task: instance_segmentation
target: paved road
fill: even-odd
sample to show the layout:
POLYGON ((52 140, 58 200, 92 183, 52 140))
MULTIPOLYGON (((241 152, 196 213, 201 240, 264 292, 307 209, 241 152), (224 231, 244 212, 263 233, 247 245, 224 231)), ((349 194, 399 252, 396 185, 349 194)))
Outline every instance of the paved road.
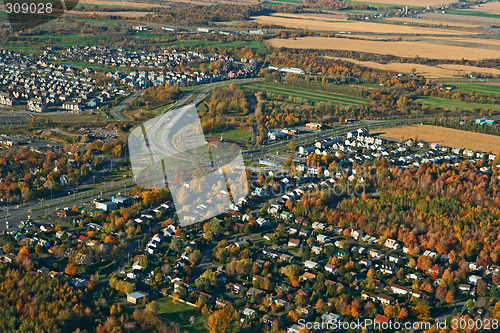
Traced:
POLYGON ((134 100, 140 96, 143 92, 143 90, 140 90, 135 92, 128 98, 122 103, 115 107, 111 112, 114 116, 120 120, 129 120, 120 112, 134 100))

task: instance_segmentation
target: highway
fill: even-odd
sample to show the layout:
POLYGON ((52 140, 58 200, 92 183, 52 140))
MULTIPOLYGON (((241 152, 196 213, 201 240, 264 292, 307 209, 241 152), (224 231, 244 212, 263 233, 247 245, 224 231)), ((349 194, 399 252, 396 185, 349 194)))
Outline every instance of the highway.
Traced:
POLYGON ((130 120, 124 116, 120 112, 133 101, 141 95, 142 95, 143 91, 144 90, 138 90, 140 91, 136 91, 130 96, 122 103, 116 106, 111 112, 117 119, 122 120, 130 120))
MULTIPOLYGON (((139 183, 147 187, 164 187, 164 168, 169 169, 174 169, 174 164, 177 165, 184 163, 188 166, 193 166, 193 164, 210 164, 208 149, 206 155, 194 155, 190 153, 185 142, 179 144, 185 148, 174 145, 171 136, 171 132, 174 128, 174 134, 185 126, 185 123, 176 127, 180 120, 188 121, 201 130, 196 110, 186 108, 187 105, 196 105, 208 96, 211 90, 217 87, 227 86, 233 83, 240 83, 262 81, 262 78, 254 79, 242 79, 211 83, 200 86, 188 92, 173 106, 161 115, 147 122, 133 130, 131 135, 134 139, 134 143, 129 145, 132 167, 134 171, 134 175, 139 183), (141 140, 145 140, 146 144, 141 146, 141 140), (175 162, 169 164, 168 160, 175 162)), ((205 138, 202 131, 199 136, 195 135, 191 139, 189 144, 192 149, 205 144, 205 138)))

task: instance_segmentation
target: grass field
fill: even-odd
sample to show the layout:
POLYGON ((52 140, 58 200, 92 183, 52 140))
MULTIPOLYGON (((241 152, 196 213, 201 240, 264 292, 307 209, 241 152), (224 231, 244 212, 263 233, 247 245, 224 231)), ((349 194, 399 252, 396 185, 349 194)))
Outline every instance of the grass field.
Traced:
POLYGON ((203 315, 199 312, 193 307, 181 303, 175 304, 168 298, 164 298, 157 301, 159 310, 158 313, 159 315, 177 323, 182 327, 187 329, 190 332, 204 333, 208 332, 205 326, 205 322, 209 316, 203 315), (192 315, 195 319, 195 321, 192 325, 189 320, 192 315))
POLYGON ((499 19, 500 15, 486 12, 469 10, 465 10, 461 9, 457 10, 451 9, 452 10, 447 10, 446 14, 463 15, 468 16, 483 17, 499 19))
POLYGON ((17 130, 4 129, 0 129, 0 134, 7 135, 23 135, 26 134, 22 132, 17 130))
MULTIPOLYGON (((100 36, 88 35, 77 33, 71 33, 69 34, 59 34, 29 35, 20 37, 22 43, 23 37, 28 37, 36 40, 42 42, 49 43, 49 41, 60 46, 86 45, 92 46, 99 45, 101 41, 107 41, 110 39, 105 36, 100 36)), ((31 49, 35 48, 31 45, 31 49)))
POLYGON ((500 105, 473 103, 459 101, 446 99, 437 97, 425 97, 416 99, 416 101, 426 105, 430 105, 438 108, 442 108, 451 110, 455 108, 463 110, 469 110, 474 108, 477 109, 500 110, 500 105))
POLYGON ((325 102, 329 102, 333 104, 338 104, 347 106, 354 105, 359 105, 370 101, 362 98, 361 98, 338 94, 301 88, 293 87, 277 84, 261 82, 254 83, 241 85, 246 88, 265 91, 286 97, 290 95, 294 97, 300 97, 304 99, 316 102, 322 101, 325 102))
POLYGON ((213 130, 215 131, 208 132, 204 135, 208 138, 209 137, 215 137, 220 138, 222 133, 223 138, 230 139, 249 141, 251 140, 251 136, 252 136, 250 131, 240 130, 213 130))
POLYGON ((500 85, 477 84, 469 83, 452 83, 448 82, 447 84, 459 88, 457 89, 463 92, 473 92, 487 94, 496 95, 500 94, 500 85))
POLYGON ((399 126, 387 128, 375 128, 372 132, 384 137, 400 140, 401 139, 405 140, 409 138, 423 140, 432 143, 437 143, 445 146, 469 149, 476 151, 491 152, 496 153, 500 152, 500 137, 498 136, 453 129, 428 125, 412 125, 410 126, 399 126))
POLYGON ((182 46, 192 48, 190 47, 201 46, 203 47, 208 46, 213 46, 221 48, 236 48, 245 46, 253 48, 257 50, 261 50, 266 49, 266 45, 262 42, 253 40, 251 41, 235 41, 228 43, 224 43, 217 41, 208 41, 193 39, 195 40, 178 40, 167 44, 170 46, 180 47, 182 46))

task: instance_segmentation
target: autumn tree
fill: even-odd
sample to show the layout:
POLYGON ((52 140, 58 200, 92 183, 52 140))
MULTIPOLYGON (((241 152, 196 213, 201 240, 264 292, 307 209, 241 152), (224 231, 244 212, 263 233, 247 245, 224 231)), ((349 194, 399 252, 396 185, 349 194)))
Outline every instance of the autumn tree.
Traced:
POLYGON ((68 275, 72 276, 76 274, 78 269, 77 266, 72 263, 70 263, 66 266, 65 271, 65 273, 68 275))
POLYGON ((235 309, 230 305, 228 305, 223 308, 214 312, 208 319, 207 324, 206 324, 208 328, 210 333, 224 333, 229 331, 233 324, 236 318, 235 309))

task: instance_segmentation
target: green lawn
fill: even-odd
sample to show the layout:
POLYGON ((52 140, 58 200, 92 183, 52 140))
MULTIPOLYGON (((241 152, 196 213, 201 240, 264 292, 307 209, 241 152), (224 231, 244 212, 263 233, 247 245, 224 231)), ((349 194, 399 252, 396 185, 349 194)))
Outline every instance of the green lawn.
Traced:
POLYGON ((174 304, 170 298, 162 298, 157 301, 159 309, 159 315, 179 324, 181 327, 185 328, 191 332, 197 332, 204 333, 209 331, 205 328, 205 323, 208 318, 208 315, 203 315, 195 309, 195 308, 182 303, 174 304), (195 319, 195 321, 192 325, 190 322, 190 318, 192 315, 195 319))
MULTIPOLYGON (((110 39, 105 36, 98 36, 76 33, 70 33, 68 34, 54 34, 32 35, 25 35, 20 38, 20 44, 22 44, 24 39, 27 38, 35 39, 35 40, 49 44, 49 41, 60 46, 88 45, 89 46, 99 45, 101 41, 107 41, 110 39)), ((35 46, 31 46, 32 50, 35 46)))
POLYGON ((240 140, 250 141, 252 136, 250 131, 242 130, 216 130, 214 131, 208 132, 206 133, 206 137, 216 137, 220 138, 220 137, 222 133, 223 138, 231 139, 240 140))
POLYGON ((257 82, 241 85, 244 87, 268 92, 283 96, 287 96, 300 97, 304 99, 317 102, 319 101, 330 102, 333 104, 337 104, 349 106, 350 105, 358 105, 370 102, 366 99, 339 94, 313 90, 301 88, 285 86, 285 85, 262 82, 257 82))
POLYGON ((100 275, 106 275, 106 276, 110 274, 114 271, 116 265, 114 264, 113 264, 112 260, 105 260, 107 261, 100 262, 90 265, 86 266, 86 271, 84 271, 88 274, 94 274, 98 271, 100 275))
POLYGON ((450 109, 456 108, 464 110, 469 110, 473 108, 482 109, 496 110, 500 110, 500 105, 484 104, 464 102, 460 101, 452 100, 436 97, 425 97, 416 99, 416 101, 421 103, 425 105, 430 105, 439 108, 450 109))
POLYGON ((4 129, 0 129, 0 134, 9 135, 23 135, 26 134, 22 132, 17 130, 4 129))
POLYGON ((473 92, 487 94, 495 95, 500 94, 500 86, 496 85, 481 84, 465 83, 448 83, 451 86, 456 87, 462 92, 473 92))

